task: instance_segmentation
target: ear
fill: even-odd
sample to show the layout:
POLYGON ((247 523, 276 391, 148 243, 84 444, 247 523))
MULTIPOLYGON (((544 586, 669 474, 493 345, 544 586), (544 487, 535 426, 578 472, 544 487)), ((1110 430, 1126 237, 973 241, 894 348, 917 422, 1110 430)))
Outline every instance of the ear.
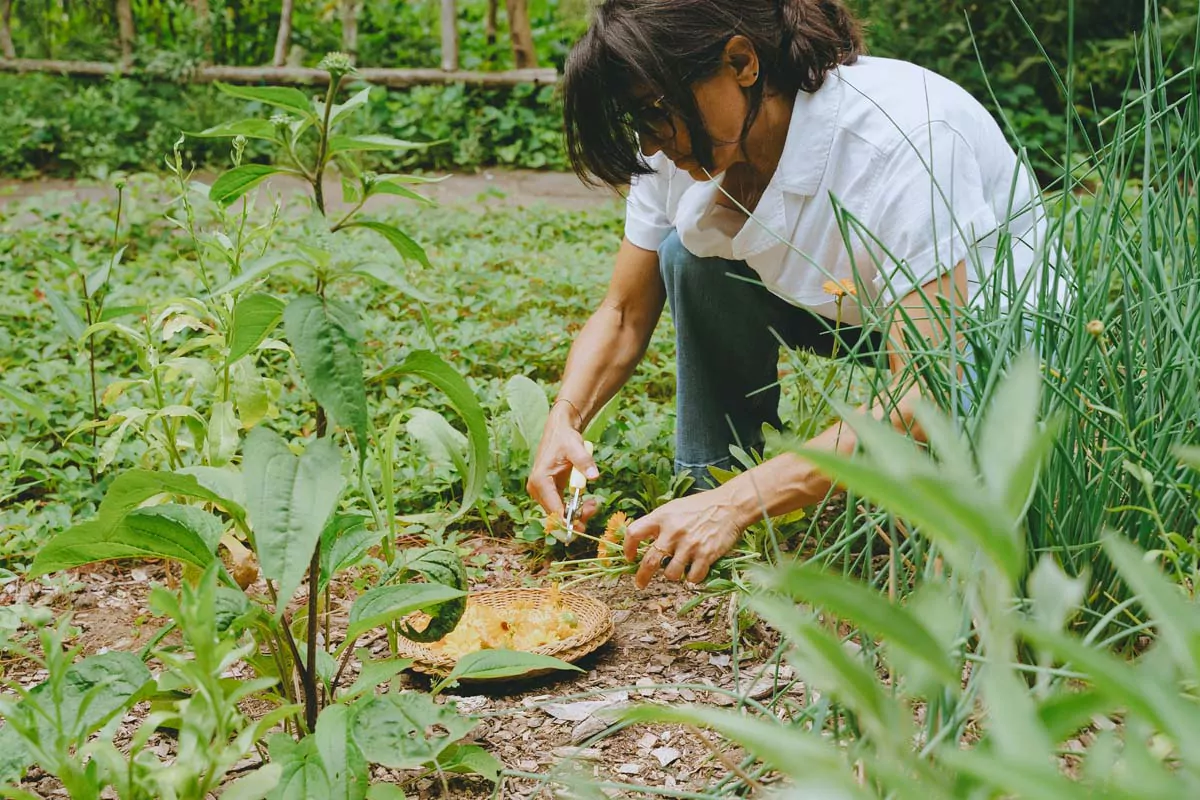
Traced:
POLYGON ((731 71, 734 78, 740 86, 744 88, 754 85, 758 79, 760 64, 757 53, 751 42, 747 37, 740 35, 734 35, 726 44, 723 55, 723 65, 731 71))

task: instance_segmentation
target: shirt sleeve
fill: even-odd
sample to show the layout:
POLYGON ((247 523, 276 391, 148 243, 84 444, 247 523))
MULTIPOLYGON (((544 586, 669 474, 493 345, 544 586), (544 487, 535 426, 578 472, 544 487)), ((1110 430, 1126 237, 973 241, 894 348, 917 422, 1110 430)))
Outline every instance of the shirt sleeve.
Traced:
POLYGON ((974 152, 961 135, 947 123, 937 121, 925 124, 908 134, 884 159, 878 181, 876 198, 867 228, 875 238, 880 257, 879 269, 874 278, 876 293, 895 301, 951 270, 964 259, 971 265, 971 247, 997 229, 997 219, 984 189, 981 169, 974 152))
POLYGON ((631 243, 645 250, 656 251, 675 226, 669 214, 669 200, 671 184, 671 163, 660 153, 648 159, 649 165, 655 169, 654 173, 633 177, 626 202, 625 236, 631 243))

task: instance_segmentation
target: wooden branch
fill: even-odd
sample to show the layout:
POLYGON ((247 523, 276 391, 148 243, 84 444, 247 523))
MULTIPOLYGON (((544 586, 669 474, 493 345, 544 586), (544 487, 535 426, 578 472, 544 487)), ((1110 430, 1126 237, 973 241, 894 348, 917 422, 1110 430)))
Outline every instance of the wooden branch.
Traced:
POLYGON ((527 0, 506 0, 506 9, 508 18, 514 63, 517 68, 537 68, 537 57, 532 35, 531 22, 528 10, 527 0))
MULTIPOLYGON (((489 87, 502 87, 529 83, 544 85, 557 83, 558 75, 554 68, 528 69, 488 72, 458 70, 449 72, 438 69, 419 68, 407 69, 377 68, 358 68, 358 76, 366 82, 393 88, 404 88, 416 85, 431 85, 461 83, 489 87)), ((251 67, 214 65, 198 67, 189 77, 190 83, 209 83, 215 81, 240 84, 299 85, 326 85, 329 74, 313 68, 289 67, 251 67)), ((0 72, 23 73, 52 73, 66 75, 101 77, 117 74, 131 74, 116 64, 104 62, 22 59, 0 59, 0 72)))
POLYGON ((497 36, 498 0, 487 0, 485 20, 485 36, 487 44, 490 46, 495 44, 497 36))
POLYGON ((119 33, 119 41, 122 63, 128 64, 132 62, 135 33, 134 20, 130 0, 115 0, 115 14, 117 18, 119 33))
POLYGON ((285 64, 291 37, 293 12, 294 4, 293 0, 283 0, 281 10, 280 20, 272 64, 276 67, 281 67, 285 64))
POLYGON ((16 59, 16 54, 13 41, 11 35, 11 22, 12 0, 0 0, 0 55, 7 59, 16 59))
POLYGON ((450 72, 459 70, 459 59, 456 0, 441 0, 441 9, 440 18, 442 57, 441 62, 443 71, 450 72))
POLYGON ((358 49, 358 19, 360 4, 360 0, 342 0, 341 12, 342 34, 342 50, 353 59, 357 61, 358 49))

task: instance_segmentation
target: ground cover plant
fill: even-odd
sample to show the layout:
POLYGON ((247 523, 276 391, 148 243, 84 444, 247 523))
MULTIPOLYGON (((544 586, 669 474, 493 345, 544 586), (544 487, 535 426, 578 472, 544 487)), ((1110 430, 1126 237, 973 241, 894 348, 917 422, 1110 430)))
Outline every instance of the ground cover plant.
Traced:
MULTIPOLYGON (((46 779, 78 796, 181 797, 397 796, 399 781, 445 796, 569 794, 832 797, 1175 797, 1195 794, 1194 635, 1197 435, 1200 112, 1195 71, 1170 68, 1152 20, 1139 44, 1130 98, 1050 188, 1055 235, 1044 252, 1070 256, 1047 280, 1070 282, 1077 299, 1065 312, 1045 302, 1048 286, 1011 287, 1001 270, 980 305, 950 320, 971 347, 970 407, 944 365, 961 352, 924 347, 897 386, 884 374, 796 356, 781 370, 789 432, 772 432, 771 452, 789 449, 855 401, 919 381, 944 412, 921 411, 928 449, 857 420, 863 453, 822 463, 850 492, 788 521, 763 522, 701 591, 662 588, 657 616, 607 549, 623 522, 687 488, 670 475, 671 334, 662 326, 635 381, 589 432, 605 478, 593 488, 606 511, 573 548, 550 535, 521 489, 566 345, 602 290, 621 225, 618 205, 587 212, 433 210, 419 198, 423 178, 366 170, 359 154, 409 145, 360 126, 371 95, 337 89, 348 64, 332 57, 330 94, 228 88, 265 106, 260 113, 194 135, 229 138, 233 156, 211 183, 190 175, 182 145, 168 152, 167 175, 116 176, 107 202, 70 205, 35 200, 0 208, 0 253, 11 279, 1 293, 0 360, 3 680, 0 795, 36 797, 46 779), (617 645, 627 669, 603 683, 604 656, 567 684, 502 700, 401 676, 394 641, 408 610, 429 610, 435 634, 454 625, 467 584, 494 581, 518 548, 529 561, 505 580, 526 578, 546 560, 627 604, 617 645), (65 611, 86 580, 154 567, 164 584, 145 595, 154 631, 138 646, 84 651, 70 623, 23 599, 44 588, 65 611), (282 169, 312 187, 297 203, 276 203, 255 189, 282 169), (999 306, 1001 294, 1030 291, 1036 302, 1020 313, 999 306), (528 755, 565 741, 581 747, 544 762, 528 755), (696 769, 653 772, 681 759, 687 740, 696 769), (262 142, 270 163, 245 160, 251 140, 262 142), (569 721, 559 740, 529 733, 569 721), (510 549, 480 548, 480 531, 510 549), (18 781, 36 763, 38 784, 18 781), (380 211, 379 195, 404 204, 380 211)), ((858 302, 854 287, 830 287, 845 302, 858 302)))

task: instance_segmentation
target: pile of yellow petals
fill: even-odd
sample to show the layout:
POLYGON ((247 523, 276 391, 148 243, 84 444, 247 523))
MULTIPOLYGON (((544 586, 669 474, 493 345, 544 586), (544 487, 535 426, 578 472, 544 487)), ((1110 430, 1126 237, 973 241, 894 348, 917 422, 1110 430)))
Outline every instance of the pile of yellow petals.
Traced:
POLYGON ((580 626, 575 616, 565 604, 556 584, 540 599, 517 602, 499 607, 472 602, 470 598, 463 616, 454 630, 444 638, 429 645, 430 650, 457 659, 468 653, 486 649, 504 649, 529 651, 570 638, 578 632, 580 626))

